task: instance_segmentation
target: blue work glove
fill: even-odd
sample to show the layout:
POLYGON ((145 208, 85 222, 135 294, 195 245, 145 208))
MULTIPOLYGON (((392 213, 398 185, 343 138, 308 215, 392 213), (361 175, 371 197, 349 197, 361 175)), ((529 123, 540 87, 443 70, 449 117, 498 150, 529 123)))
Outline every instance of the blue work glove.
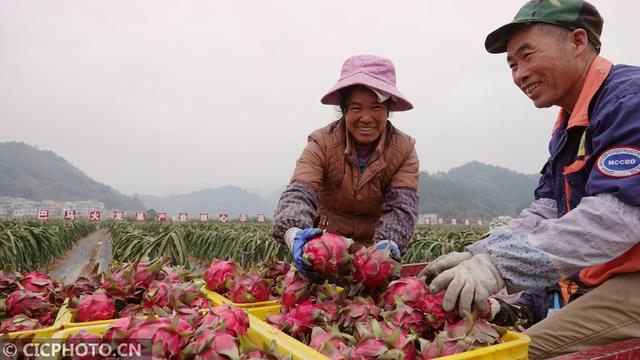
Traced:
POLYGON ((294 264, 298 272, 303 276, 309 279, 314 280, 319 279, 318 275, 314 273, 312 268, 303 260, 303 250, 306 243, 311 240, 323 234, 323 229, 311 228, 301 229, 293 228, 288 230, 285 236, 285 240, 287 244, 291 243, 290 247, 293 257, 294 264))
POLYGON ((392 259, 399 263, 401 262, 401 255, 398 246, 394 241, 388 240, 381 240, 376 243, 376 247, 379 249, 387 249, 390 251, 392 259))

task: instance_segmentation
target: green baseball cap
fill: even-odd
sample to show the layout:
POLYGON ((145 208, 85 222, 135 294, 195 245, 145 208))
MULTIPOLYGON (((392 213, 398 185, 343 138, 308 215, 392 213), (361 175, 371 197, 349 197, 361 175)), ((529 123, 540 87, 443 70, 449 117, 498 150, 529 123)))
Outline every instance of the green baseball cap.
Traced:
POLYGON ((555 25, 572 30, 579 28, 584 29, 587 33, 589 41, 593 44, 598 52, 601 46, 600 37, 603 25, 603 19, 596 8, 591 4, 582 0, 531 0, 522 7, 511 22, 490 33, 487 37, 485 43, 486 50, 490 53, 501 53, 506 52, 507 43, 512 32, 515 28, 523 24, 542 23, 546 23, 555 25))

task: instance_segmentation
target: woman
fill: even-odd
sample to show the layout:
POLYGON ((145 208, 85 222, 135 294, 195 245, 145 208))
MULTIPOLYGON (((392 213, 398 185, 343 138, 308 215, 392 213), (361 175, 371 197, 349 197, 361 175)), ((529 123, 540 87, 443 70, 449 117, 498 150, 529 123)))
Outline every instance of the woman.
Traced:
POLYGON ((340 106, 342 118, 314 132, 308 137, 308 144, 299 158, 289 185, 282 195, 275 212, 272 231, 275 240, 288 244, 299 272, 308 277, 314 276, 302 261, 302 249, 306 242, 322 233, 322 229, 354 240, 360 247, 373 245, 390 250, 393 257, 399 261, 401 253, 405 251, 415 228, 419 207, 417 191, 419 172, 419 162, 414 146, 415 140, 396 129, 388 120, 389 112, 410 110, 414 107, 395 86, 395 69, 393 63, 387 59, 369 55, 352 56, 344 62, 338 82, 321 100, 323 104, 340 106))

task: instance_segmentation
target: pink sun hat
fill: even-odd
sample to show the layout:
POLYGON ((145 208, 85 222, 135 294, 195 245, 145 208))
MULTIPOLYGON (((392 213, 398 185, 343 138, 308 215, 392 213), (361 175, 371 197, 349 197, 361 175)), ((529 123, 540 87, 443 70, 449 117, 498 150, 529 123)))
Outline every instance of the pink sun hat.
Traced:
POLYGON ((340 97, 339 90, 354 85, 363 85, 373 90, 390 96, 392 100, 390 111, 404 111, 412 109, 413 106, 396 87, 396 81, 395 68, 392 62, 386 58, 370 55, 357 55, 349 58, 343 63, 339 80, 321 99, 321 103, 328 105, 340 105, 340 97))

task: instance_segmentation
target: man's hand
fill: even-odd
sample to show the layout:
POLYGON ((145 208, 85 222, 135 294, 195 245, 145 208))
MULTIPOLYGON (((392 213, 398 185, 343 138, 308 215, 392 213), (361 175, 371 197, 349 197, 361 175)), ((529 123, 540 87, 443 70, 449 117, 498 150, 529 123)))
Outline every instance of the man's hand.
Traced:
POLYGON ((473 255, 469 252, 451 252, 451 253, 442 255, 437 258, 432 262, 431 262, 420 272, 419 277, 426 277, 426 282, 428 283, 443 271, 447 270, 456 266, 462 262, 466 260, 471 259, 473 255))
POLYGON ((401 262, 401 255, 398 246, 394 241, 388 240, 381 240, 376 243, 376 247, 379 249, 387 249, 390 251, 392 259, 399 263, 401 262))
POLYGON ((323 234, 323 230, 316 228, 308 228, 304 229, 292 228, 285 233, 285 241, 292 252, 294 265, 295 265, 298 272, 305 277, 312 280, 318 279, 318 275, 314 273, 312 268, 303 260, 303 249, 307 242, 323 234))
POLYGON ((455 308, 457 302, 461 314, 464 311, 471 311, 472 303, 478 311, 482 313, 488 311, 487 306, 489 296, 496 293, 505 286, 504 280, 496 268, 491 262, 487 254, 478 254, 454 267, 445 271, 436 277, 430 284, 430 291, 435 294, 446 287, 447 288, 442 306, 444 310, 451 311, 455 308))

